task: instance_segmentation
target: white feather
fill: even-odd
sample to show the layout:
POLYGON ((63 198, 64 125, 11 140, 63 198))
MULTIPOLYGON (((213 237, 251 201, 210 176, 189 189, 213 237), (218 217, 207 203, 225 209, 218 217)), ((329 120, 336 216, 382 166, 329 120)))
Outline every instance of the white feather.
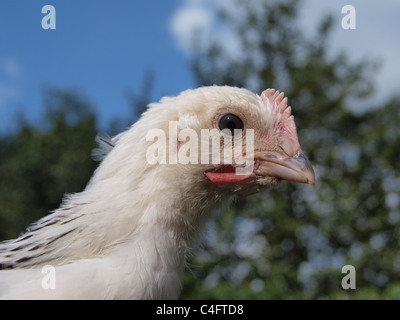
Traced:
POLYGON ((210 87, 194 90, 189 90, 174 98, 164 98, 160 103, 152 104, 139 121, 128 130, 111 139, 100 137, 101 151, 95 154, 104 158, 83 192, 66 197, 59 209, 36 223, 17 239, 0 243, 0 273, 0 298, 7 299, 173 299, 179 296, 180 278, 185 266, 185 254, 191 245, 198 237, 206 220, 213 210, 229 199, 233 192, 239 192, 242 188, 236 185, 233 189, 218 188, 205 178, 204 171, 210 165, 152 165, 147 162, 145 155, 150 142, 146 141, 146 134, 150 129, 159 128, 168 132, 169 121, 178 121, 180 129, 190 127, 197 130, 221 108, 236 107, 244 112, 250 111, 263 121, 268 122, 269 113, 265 112, 259 97, 244 89, 225 87, 210 87), (41 271, 44 265, 54 265, 56 274, 56 289, 43 289, 42 282, 44 275, 41 271))

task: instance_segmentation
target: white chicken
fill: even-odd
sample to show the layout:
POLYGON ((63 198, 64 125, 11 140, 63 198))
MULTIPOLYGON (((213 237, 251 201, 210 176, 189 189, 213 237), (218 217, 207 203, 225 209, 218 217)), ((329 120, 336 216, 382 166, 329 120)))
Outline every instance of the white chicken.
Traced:
MULTIPOLYGON (((223 86, 211 86, 185 91, 176 97, 163 98, 159 103, 150 104, 148 109, 132 127, 112 139, 99 138, 104 157, 84 191, 66 197, 59 208, 34 224, 18 238, 0 243, 0 299, 176 299, 180 291, 180 279, 185 267, 185 256, 192 243, 197 240, 205 223, 215 209, 236 195, 246 195, 258 192, 274 185, 281 179, 314 185, 315 179, 313 170, 305 155, 301 151, 291 110, 284 95, 273 89, 267 89, 259 96, 245 89, 223 86), (201 147, 204 138, 201 134, 202 129, 223 131, 226 136, 239 137, 244 147, 249 145, 245 131, 251 128, 254 139, 252 148, 240 153, 239 157, 251 161, 251 171, 239 175, 236 170, 241 166, 234 162, 225 161, 206 163, 200 161, 168 163, 152 162, 148 159, 149 151, 156 142, 161 143, 161 137, 149 139, 149 131, 158 130, 165 133, 167 140, 172 139, 163 156, 169 156, 183 148, 186 140, 178 134, 187 128, 198 134, 199 140, 195 145, 201 147), (53 269, 54 285, 49 287, 44 281, 49 266, 53 269), (170 124, 176 124, 177 141, 170 124)), ((203 149, 196 155, 190 154, 192 160, 211 153, 210 148, 203 149)), ((220 144, 221 156, 230 144, 220 144)), ((163 151, 158 150, 153 156, 161 156, 163 151)))

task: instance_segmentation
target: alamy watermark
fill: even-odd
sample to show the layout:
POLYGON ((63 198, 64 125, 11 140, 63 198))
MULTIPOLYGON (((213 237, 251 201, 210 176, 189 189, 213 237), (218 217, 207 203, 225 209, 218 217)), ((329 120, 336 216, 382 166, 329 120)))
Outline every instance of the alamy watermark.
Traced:
MULTIPOLYGON (((46 265, 42 267, 41 272, 44 275, 41 282, 42 289, 47 290, 56 290, 56 270, 54 266, 50 265, 46 265)), ((342 277, 341 285, 342 289, 347 290, 352 289, 356 289, 356 270, 354 266, 350 265, 346 265, 341 268, 341 273, 346 275, 342 277)))
POLYGON ((246 175, 252 172, 254 167, 254 129, 246 129, 244 132, 239 129, 235 129, 233 133, 226 129, 221 131, 217 129, 201 129, 200 134, 195 130, 190 128, 185 128, 178 131, 178 121, 169 121, 168 135, 163 129, 150 129, 146 135, 146 141, 153 143, 146 149, 146 160, 150 164, 218 164, 231 165, 235 167, 235 173, 239 175, 246 175), (245 150, 243 150, 243 142, 245 142, 245 150))
POLYGON ((45 290, 55 290, 56 288, 56 270, 54 266, 50 265, 46 265, 42 267, 41 272, 43 274, 45 274, 42 279, 41 284, 42 288, 45 290))
POLYGON ((341 21, 341 25, 343 29, 347 30, 352 29, 356 29, 356 10, 354 6, 350 5, 345 5, 344 7, 343 5, 341 12, 346 15, 344 15, 341 21))
POLYGON ((356 289, 356 270, 354 266, 350 265, 346 265, 342 267, 342 274, 346 274, 342 279, 341 285, 343 289, 347 290, 350 289, 356 289))
POLYGON ((54 6, 50 5, 46 5, 42 7, 41 13, 46 15, 42 18, 41 25, 44 30, 52 29, 56 29, 56 11, 54 6))
MULTIPOLYGON (((341 25, 343 29, 347 30, 352 29, 356 29, 356 10, 354 6, 350 5, 346 5, 342 7, 341 13, 345 15, 341 21, 341 25)), ((46 14, 42 19, 41 25, 44 30, 56 29, 56 10, 54 6, 50 5, 46 5, 42 7, 41 13, 46 14)))

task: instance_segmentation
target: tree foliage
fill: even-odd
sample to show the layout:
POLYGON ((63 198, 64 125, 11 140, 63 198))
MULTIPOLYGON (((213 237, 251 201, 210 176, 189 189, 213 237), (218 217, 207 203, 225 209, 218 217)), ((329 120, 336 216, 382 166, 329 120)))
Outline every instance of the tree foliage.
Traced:
MULTIPOLYGON (((334 20, 329 17, 323 19, 315 36, 310 38, 303 34, 296 19, 301 2, 295 0, 273 1, 235 1, 235 11, 225 10, 221 12, 221 22, 238 37, 240 50, 237 55, 229 52, 225 42, 211 40, 207 49, 193 52, 193 69, 199 85, 232 85, 250 88, 259 93, 270 86, 285 92, 293 109, 301 144, 314 166, 317 176, 317 188, 283 181, 276 189, 246 198, 237 199, 234 205, 219 213, 209 226, 206 243, 189 260, 190 269, 184 275, 182 299, 343 299, 400 298, 400 256, 398 252, 400 229, 400 181, 398 144, 400 132, 397 128, 400 118, 400 97, 393 97, 377 106, 369 106, 368 95, 373 91, 374 63, 368 62, 352 63, 345 54, 328 55, 329 36, 334 20), (341 287, 342 267, 347 264, 353 265, 357 273, 357 290, 345 290, 341 287)), ((54 90, 46 92, 44 103, 47 117, 39 124, 20 123, 17 133, 0 137, 0 239, 14 238, 32 222, 58 207, 64 194, 82 191, 97 164, 89 158, 97 130, 94 109, 78 92, 54 90)), ((142 110, 151 89, 152 75, 148 73, 142 92, 129 94, 134 108, 142 110)), ((125 119, 114 122, 110 127, 113 134, 127 124, 125 119)))
POLYGON ((374 108, 368 108, 368 96, 373 90, 374 62, 351 63, 345 54, 328 56, 329 36, 334 20, 330 17, 323 18, 315 37, 310 39, 300 32, 296 19, 299 2, 294 0, 282 1, 262 1, 236 2, 235 12, 241 12, 240 16, 225 11, 221 15, 223 21, 238 37, 242 50, 239 56, 230 56, 221 40, 212 43, 206 50, 195 55, 193 62, 199 84, 223 84, 249 87, 258 92, 270 87, 284 91, 293 109, 300 141, 314 166, 317 176, 317 188, 284 182, 277 188, 266 193, 239 200, 238 204, 223 213, 210 228, 211 237, 200 254, 193 258, 194 269, 202 270, 196 279, 187 274, 182 298, 229 298, 279 299, 352 298, 399 298, 400 290, 398 242, 400 217, 399 205, 400 177, 398 165, 400 158, 396 149, 399 139, 399 131, 395 128, 399 120, 400 99, 393 98, 374 108), (347 264, 354 265, 356 272, 357 290, 344 290, 341 285, 342 267, 347 264))
POLYGON ((90 157, 90 151, 94 146, 94 139, 97 131, 95 117, 91 105, 75 91, 64 91, 49 89, 45 95, 45 104, 46 117, 41 124, 34 125, 22 120, 19 131, 13 135, 0 138, 0 239, 14 238, 30 224, 58 207, 65 193, 69 193, 82 191, 92 174, 96 164, 90 157))

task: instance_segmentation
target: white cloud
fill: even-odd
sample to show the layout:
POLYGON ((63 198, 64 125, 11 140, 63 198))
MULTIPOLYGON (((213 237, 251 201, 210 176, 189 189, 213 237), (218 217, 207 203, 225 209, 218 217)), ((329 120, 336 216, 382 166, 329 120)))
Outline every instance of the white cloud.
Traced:
POLYGON ((11 80, 15 80, 19 78, 21 71, 20 65, 19 64, 17 60, 13 58, 3 58, 0 62, 0 70, 4 72, 5 76, 11 79, 11 80))
POLYGON ((205 1, 197 0, 187 0, 173 15, 170 21, 170 29, 180 47, 185 53, 189 53, 198 46, 203 47, 204 43, 208 37, 212 28, 214 18, 213 17, 213 12, 205 6, 205 1))
POLYGON ((305 33, 312 34, 315 32, 318 23, 324 15, 330 13, 335 18, 331 40, 329 40, 330 46, 330 52, 334 54, 340 51, 345 51, 354 63, 365 58, 375 61, 382 61, 382 66, 374 76, 374 80, 376 84, 376 95, 370 102, 372 105, 378 103, 399 91, 398 71, 400 67, 400 59, 398 53, 400 50, 400 43, 397 39, 397 34, 400 27, 400 22, 398 18, 398 13, 400 9, 400 2, 396 0, 370 1, 360 0, 353 0, 351 3, 354 7, 356 11, 356 30, 344 30, 341 26, 341 20, 344 15, 340 12, 343 6, 349 4, 347 0, 327 1, 323 2, 319 0, 307 0, 302 7, 299 22, 305 33))
MULTIPOLYGON (((298 26, 304 34, 313 37, 317 31, 318 25, 322 18, 328 14, 332 14, 335 19, 331 39, 328 40, 330 53, 334 56, 341 51, 346 52, 352 62, 358 62, 365 57, 374 60, 381 60, 383 64, 380 70, 374 77, 377 91, 374 99, 369 102, 374 104, 399 91, 398 71, 400 67, 400 59, 398 53, 400 49, 400 42, 397 35, 400 25, 398 15, 400 4, 398 0, 371 1, 359 0, 353 0, 351 4, 356 8, 357 30, 345 30, 341 28, 342 7, 349 2, 345 0, 328 1, 312 0, 306 0, 300 7, 298 26)), ((193 53, 194 45, 196 50, 205 50, 213 40, 223 44, 224 50, 234 58, 239 58, 243 50, 234 31, 225 26, 218 18, 217 12, 221 9, 240 20, 243 15, 232 0, 183 0, 182 4, 172 16, 170 22, 170 29, 181 50, 187 54, 193 53), (197 38, 193 37, 197 32, 197 38)), ((259 0, 248 0, 251 5, 260 7, 259 0)), ((259 10, 260 17, 266 14, 259 10)))
POLYGON ((170 30, 181 50, 187 54, 204 50, 213 42, 224 43, 224 48, 229 55, 236 56, 241 51, 236 34, 231 30, 225 27, 219 20, 218 15, 218 10, 232 11, 232 0, 222 0, 218 1, 206 0, 184 0, 181 7, 179 7, 170 19, 170 30))
POLYGON ((18 61, 14 58, 8 58, 1 58, 0 61, 0 108, 5 107, 7 103, 19 96, 19 81, 21 74, 21 67, 18 61))

